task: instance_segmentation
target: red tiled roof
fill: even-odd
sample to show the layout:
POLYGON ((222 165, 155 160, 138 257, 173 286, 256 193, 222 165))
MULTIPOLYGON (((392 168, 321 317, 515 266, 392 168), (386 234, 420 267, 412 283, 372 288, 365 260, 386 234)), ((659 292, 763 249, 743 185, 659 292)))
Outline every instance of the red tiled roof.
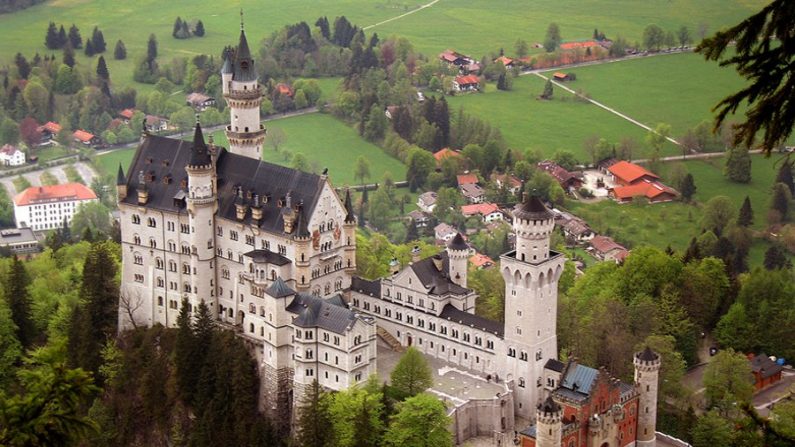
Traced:
POLYGON ((15 153, 20 150, 15 146, 9 144, 5 144, 0 149, 0 153, 3 153, 9 155, 9 156, 15 154, 15 153))
POLYGON ((459 186, 461 186, 467 184, 475 184, 479 182, 477 175, 473 174, 459 174, 461 175, 457 175, 457 182, 459 186))
POLYGON ((73 134, 74 138, 82 142, 90 142, 94 137, 94 135, 86 131, 82 130, 76 130, 73 134))
POLYGON ((291 97, 292 97, 294 93, 293 89, 288 85, 284 83, 278 83, 275 88, 281 95, 285 95, 291 97))
POLYGON ((564 73, 560 72, 555 72, 552 76, 556 79, 567 79, 568 77, 568 75, 564 73))
POLYGON ((539 162, 537 166, 539 168, 553 176, 559 183, 565 183, 572 179, 572 178, 576 179, 578 178, 565 169, 554 162, 546 160, 548 161, 539 162))
POLYGON ((455 82, 460 85, 479 84, 479 77, 475 75, 467 75, 463 76, 458 76, 455 78, 455 82))
POLYGON ((70 201, 73 200, 89 200, 97 198, 96 194, 89 188, 84 185, 77 183, 68 183, 59 185, 32 187, 28 188, 16 196, 14 200, 17 206, 24 206, 44 202, 70 201))
POLYGON ((615 197, 620 200, 624 200, 640 196, 644 196, 650 200, 653 200, 663 194, 667 193, 672 195, 676 195, 676 191, 669 187, 659 182, 646 180, 627 186, 623 186, 615 187, 612 191, 615 197))
POLYGON ((513 59, 509 58, 505 56, 501 56, 496 59, 495 58, 495 62, 502 62, 505 66, 509 65, 513 63, 513 59))
POLYGON ((560 44, 560 49, 565 50, 569 50, 581 48, 597 47, 600 46, 598 43, 592 40, 587 41, 577 42, 567 42, 560 44))
POLYGON ((594 249, 603 254, 608 253, 613 250, 626 250, 624 247, 617 243, 611 238, 607 236, 595 236, 590 242, 590 244, 594 249))
POLYGON ((126 109, 125 109, 120 112, 119 111, 119 116, 120 116, 126 119, 132 119, 133 116, 135 112, 135 109, 130 108, 126 109))
POLYGON ((495 204, 491 203, 482 203, 476 204, 465 205, 461 207, 461 211, 464 216, 471 216, 477 214, 481 214, 482 216, 486 216, 494 212, 499 211, 499 207, 495 204))
POLYGON ((622 160, 610 166, 608 170, 616 177, 627 183, 632 183, 646 176, 656 179, 660 177, 642 167, 638 165, 622 160))
POLYGON ((444 148, 433 154, 433 155, 437 162, 441 162, 443 158, 450 157, 460 157, 459 153, 448 148, 444 148))
POLYGON ((469 258, 469 262, 470 262, 476 267, 480 268, 486 266, 494 265, 494 261, 488 256, 480 253, 477 253, 469 258))
POLYGON ((39 127, 37 130, 41 131, 46 130, 51 133, 56 134, 62 130, 62 128, 58 123, 50 121, 39 127))

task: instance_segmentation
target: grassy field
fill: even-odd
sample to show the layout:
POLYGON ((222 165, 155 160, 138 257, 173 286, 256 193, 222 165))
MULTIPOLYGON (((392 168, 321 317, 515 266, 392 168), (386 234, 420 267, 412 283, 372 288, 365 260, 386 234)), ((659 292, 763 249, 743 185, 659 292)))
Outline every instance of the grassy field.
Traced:
POLYGON ((716 63, 705 61, 702 56, 691 53, 666 55, 578 68, 566 71, 576 73, 577 79, 568 85, 574 89, 581 89, 594 99, 618 110, 652 127, 660 121, 672 125, 672 136, 679 137, 702 121, 712 119, 712 107, 730 93, 740 90, 746 83, 733 69, 720 67, 716 63))
MULTIPOLYGON (((385 172, 390 172, 395 181, 405 180, 406 167, 398 160, 387 155, 378 147, 362 139, 355 130, 329 115, 321 114, 312 114, 266 122, 267 129, 281 128, 287 138, 277 154, 267 143, 263 153, 265 161, 290 166, 289 155, 298 152, 303 153, 318 173, 327 167, 334 186, 350 185, 356 183, 353 174, 353 163, 360 156, 364 156, 370 161, 371 178, 367 181, 379 183, 385 172)), ((104 173, 115 174, 119 163, 127 170, 135 149, 122 149, 98 156, 97 163, 104 173)), ((223 133, 220 131, 213 134, 215 143, 225 147, 229 146, 223 133)))
MULTIPOLYGON (((244 11, 249 40, 256 58, 258 41, 285 25, 303 20, 313 24, 318 17, 325 15, 333 21, 334 16, 344 15, 355 24, 369 25, 403 13, 405 7, 414 8, 420 1, 406 0, 397 2, 358 0, 285 0, 266 5, 254 0, 243 0, 232 3, 220 3, 207 0, 185 0, 177 2, 164 2, 156 0, 142 0, 134 2, 119 2, 115 0, 52 0, 16 13, 0 15, 0 29, 4 30, 4 37, 0 43, 0 61, 11 62, 17 51, 30 56, 37 52, 43 54, 52 52, 44 46, 45 31, 50 20, 63 25, 67 31, 73 22, 78 26, 84 39, 90 37, 94 25, 102 30, 109 50, 105 55, 113 81, 119 86, 133 83, 132 76, 135 60, 145 54, 148 35, 154 32, 159 44, 159 60, 163 63, 177 56, 184 57, 204 53, 218 56, 223 47, 237 42, 239 30, 240 8, 244 11), (190 21, 201 19, 207 34, 202 38, 176 39, 171 36, 173 24, 177 16, 190 21), (128 52, 128 59, 121 61, 113 60, 113 48, 119 38, 124 42, 128 52)), ((97 56, 88 59, 80 49, 77 53, 78 64, 95 68, 97 56)))
MULTIPOLYGON (((552 100, 548 101, 536 99, 543 91, 545 81, 534 74, 514 78, 513 90, 508 92, 496 90, 493 85, 489 85, 485 93, 462 95, 448 98, 451 110, 455 111, 462 107, 468 112, 477 115, 500 128, 510 147, 524 150, 531 148, 540 150, 544 155, 551 156, 558 150, 566 150, 572 152, 580 161, 587 162, 589 158, 583 147, 584 140, 594 134, 613 142, 618 142, 623 137, 631 137, 642 144, 647 132, 639 127, 621 118, 591 104, 574 100, 574 96, 560 89, 556 89, 552 100)), ((679 153, 673 144, 667 143, 664 149, 665 154, 672 155, 679 153)), ((639 158, 649 152, 644 147, 635 152, 639 158)))
POLYGON ((448 47, 479 57, 490 52, 496 53, 501 46, 509 56, 517 39, 523 39, 530 43, 542 42, 548 25, 553 22, 558 23, 563 40, 590 39, 595 27, 610 37, 623 36, 631 42, 642 41, 643 30, 648 24, 655 23, 665 30, 675 31, 683 25, 688 26, 695 39, 699 39, 698 32, 700 22, 706 24, 708 32, 713 32, 725 26, 739 22, 768 3, 763 0, 654 0, 641 2, 634 0, 537 0, 530 2, 523 0, 442 0, 423 11, 374 28, 381 35, 399 34, 408 37, 421 52, 434 55, 448 47))

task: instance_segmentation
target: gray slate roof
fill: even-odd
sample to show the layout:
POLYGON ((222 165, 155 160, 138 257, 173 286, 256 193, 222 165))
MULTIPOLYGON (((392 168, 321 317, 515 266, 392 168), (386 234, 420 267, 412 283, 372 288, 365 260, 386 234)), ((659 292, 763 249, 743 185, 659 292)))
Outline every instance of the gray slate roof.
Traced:
POLYGON ((439 316, 441 318, 479 329, 494 333, 500 337, 504 337, 504 323, 494 321, 460 310, 451 304, 446 304, 439 316))
POLYGON ((449 277, 449 259, 446 251, 442 251, 440 254, 429 257, 412 264, 411 268, 431 295, 441 295, 448 294, 463 295, 469 293, 471 290, 462 287, 451 281, 449 277), (442 266, 441 270, 437 269, 433 261, 434 256, 441 256, 442 266))
POLYGON ((293 321, 294 326, 307 328, 314 327, 321 328, 339 334, 343 334, 354 325, 357 319, 357 314, 346 307, 339 305, 342 300, 324 300, 316 296, 305 294, 298 294, 295 298, 288 306, 286 310, 290 312, 298 315, 293 321))
POLYGON ((275 298, 280 298, 293 295, 297 293, 289 287, 281 277, 278 277, 271 286, 267 288, 265 292, 269 295, 275 298))
POLYGON ((554 359, 549 359, 546 363, 544 368, 547 369, 558 372, 562 372, 565 368, 565 364, 562 362, 558 360, 554 359))
POLYGON ((576 364, 569 368, 564 378, 561 382, 560 386, 583 394, 589 395, 592 387, 598 375, 598 371, 599 370, 582 365, 576 364))
POLYGON ((372 281, 361 278, 357 276, 353 276, 352 279, 350 289, 351 290, 370 295, 381 298, 381 284, 380 280, 376 280, 372 281))
POLYGON ((554 217, 552 213, 543 203, 538 196, 530 194, 524 202, 516 206, 514 210, 514 217, 527 220, 540 220, 551 219, 554 217))
MULTIPOLYGON (((302 203, 305 217, 312 215, 325 181, 320 176, 230 153, 220 147, 216 165, 218 181, 219 206, 217 216, 236 221, 235 207, 236 189, 239 185, 245 191, 251 191, 263 197, 270 196, 268 202, 262 205, 263 216, 258 228, 274 233, 283 234, 282 211, 286 208, 278 206, 279 199, 284 198, 289 192, 294 206, 302 203)), ((165 211, 178 212, 184 210, 185 203, 174 198, 184 190, 180 183, 188 178, 185 169, 192 155, 192 142, 153 135, 147 135, 132 160, 127 181, 128 195, 122 202, 137 206, 138 173, 152 174, 152 180, 145 183, 150 196, 146 207, 165 211), (166 175, 172 179, 168 184, 163 181, 166 175)), ((249 212, 243 223, 256 225, 249 212)), ((299 226, 295 226, 294 233, 298 233, 299 226)))

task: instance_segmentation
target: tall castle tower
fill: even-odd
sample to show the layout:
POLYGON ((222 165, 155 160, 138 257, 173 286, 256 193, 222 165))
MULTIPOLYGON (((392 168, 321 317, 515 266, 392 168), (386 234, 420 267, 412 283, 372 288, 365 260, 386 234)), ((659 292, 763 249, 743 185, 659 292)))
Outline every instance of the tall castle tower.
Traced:
POLYGON ((266 131, 264 127, 260 122, 260 106, 262 102, 262 91, 244 31, 241 10, 241 28, 239 42, 234 55, 225 57, 222 69, 222 92, 230 110, 230 124, 226 128, 225 133, 229 142, 229 152, 260 160, 262 156, 262 147, 264 142, 266 131))
POLYGON ((501 271, 506 284, 505 321, 505 341, 507 349, 501 366, 506 380, 513 380, 515 397, 516 415, 529 419, 535 418, 535 410, 542 398, 542 387, 543 369, 547 359, 557 359, 556 315, 557 311, 557 285, 565 259, 562 254, 550 251, 550 236, 554 228, 553 214, 549 211, 539 198, 533 195, 515 207, 513 226, 516 236, 516 250, 501 256, 501 271))
POLYGON ((553 400, 549 395, 544 402, 538 404, 536 412, 536 447, 560 447, 562 439, 562 409, 560 405, 553 400))
POLYGON ((450 279, 455 283, 464 288, 467 288, 467 274, 468 260, 471 255, 471 250, 464 240, 461 234, 458 232, 447 247, 449 263, 449 271, 450 279))
POLYGON ((189 239, 191 248, 190 272, 183 271, 183 279, 190 279, 184 284, 190 284, 191 290, 184 290, 193 308, 203 301, 208 305, 214 317, 217 312, 217 307, 215 292, 216 279, 214 258, 215 254, 215 215, 218 206, 217 197, 217 177, 214 163, 208 147, 205 142, 200 124, 197 119, 194 136, 190 161, 186 167, 188 178, 188 195, 186 200, 190 227, 189 239))
POLYGON ((637 433, 637 447, 654 447, 656 444, 656 417, 658 386, 658 378, 661 365, 660 356, 648 347, 644 351, 636 353, 634 357, 634 363, 635 371, 634 380, 640 394, 639 401, 637 433))

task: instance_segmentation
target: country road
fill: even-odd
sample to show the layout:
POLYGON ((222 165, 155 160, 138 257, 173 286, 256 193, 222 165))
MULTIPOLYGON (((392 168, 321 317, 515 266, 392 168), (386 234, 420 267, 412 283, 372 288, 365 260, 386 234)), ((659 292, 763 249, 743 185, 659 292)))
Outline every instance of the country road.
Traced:
POLYGON ((434 0, 430 2, 408 12, 374 24, 366 26, 361 29, 367 30, 380 25, 394 21, 415 13, 432 6, 440 0, 434 0))

